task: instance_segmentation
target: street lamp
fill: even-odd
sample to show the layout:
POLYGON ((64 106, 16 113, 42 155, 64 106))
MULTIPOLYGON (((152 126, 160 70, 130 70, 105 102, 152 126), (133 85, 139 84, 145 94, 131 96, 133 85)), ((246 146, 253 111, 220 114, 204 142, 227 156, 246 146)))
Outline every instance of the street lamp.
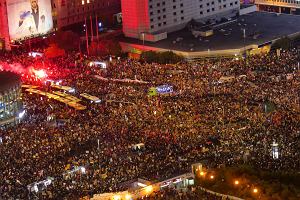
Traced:
POLYGON ((144 49, 145 36, 145 33, 142 33, 143 46, 144 49))
POLYGON ((256 188, 254 188, 253 191, 253 193, 256 193, 254 194, 258 193, 258 189, 256 188))
POLYGON ((245 42, 246 36, 246 28, 241 29, 243 30, 243 39, 244 47, 245 59, 245 63, 246 61, 247 56, 246 47, 246 40, 245 42))
POLYGON ((234 183, 235 185, 239 185, 239 181, 237 180, 235 180, 234 183))

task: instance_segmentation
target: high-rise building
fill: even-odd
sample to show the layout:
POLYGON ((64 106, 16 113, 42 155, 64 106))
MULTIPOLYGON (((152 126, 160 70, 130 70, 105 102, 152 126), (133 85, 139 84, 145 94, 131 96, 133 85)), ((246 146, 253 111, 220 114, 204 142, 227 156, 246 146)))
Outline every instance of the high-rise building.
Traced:
POLYGON ((223 18, 230 18, 239 14, 240 0, 121 0, 122 7, 123 27, 123 31, 126 37, 138 38, 143 40, 156 41, 165 38, 167 33, 182 29, 189 22, 193 19, 199 21, 201 21, 205 23, 209 21, 212 22, 220 20, 223 18))
POLYGON ((290 14, 295 14, 300 15, 300 0, 255 0, 255 4, 256 4, 259 11, 265 11, 281 13, 290 14))

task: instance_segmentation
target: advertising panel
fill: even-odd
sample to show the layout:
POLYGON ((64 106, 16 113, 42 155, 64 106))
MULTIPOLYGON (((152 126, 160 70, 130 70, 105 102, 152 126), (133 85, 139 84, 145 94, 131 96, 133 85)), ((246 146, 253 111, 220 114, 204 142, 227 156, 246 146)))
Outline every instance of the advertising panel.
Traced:
POLYGON ((9 30, 10 38, 13 40, 20 40, 45 34, 52 30, 53 26, 51 3, 51 0, 7 0, 7 7, 9 30))

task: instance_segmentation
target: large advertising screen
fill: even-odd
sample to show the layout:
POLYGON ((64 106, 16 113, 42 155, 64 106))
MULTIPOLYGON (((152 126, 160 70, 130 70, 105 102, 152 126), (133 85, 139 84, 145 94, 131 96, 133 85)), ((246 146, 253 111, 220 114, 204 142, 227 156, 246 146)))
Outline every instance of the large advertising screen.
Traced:
POLYGON ((52 30, 53 26, 51 3, 51 0, 7 0, 7 7, 8 19, 10 38, 13 40, 18 40, 45 34, 52 30))

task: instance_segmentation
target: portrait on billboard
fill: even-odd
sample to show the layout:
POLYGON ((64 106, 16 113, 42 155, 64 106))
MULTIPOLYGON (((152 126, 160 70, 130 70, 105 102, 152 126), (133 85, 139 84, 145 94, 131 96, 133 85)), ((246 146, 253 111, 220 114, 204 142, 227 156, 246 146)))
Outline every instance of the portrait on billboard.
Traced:
POLYGON ((51 0, 7 0, 7 6, 8 20, 10 37, 14 40, 23 39, 27 37, 31 37, 47 33, 52 30, 53 26, 52 14, 51 10, 51 0))

